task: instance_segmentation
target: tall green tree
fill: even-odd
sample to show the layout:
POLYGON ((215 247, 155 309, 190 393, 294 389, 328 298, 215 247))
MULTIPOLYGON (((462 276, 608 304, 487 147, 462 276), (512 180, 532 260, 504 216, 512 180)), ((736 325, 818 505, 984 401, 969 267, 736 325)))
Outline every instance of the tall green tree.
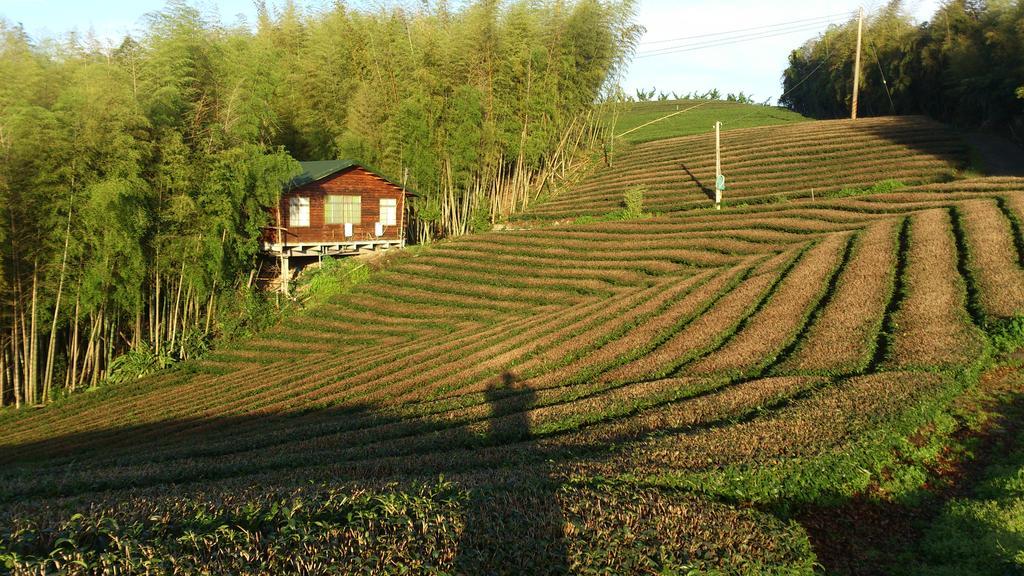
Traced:
MULTIPOLYGON (((900 2, 894 1, 868 18, 862 56, 862 83, 860 87, 860 113, 864 115, 924 113, 941 120, 965 127, 985 127, 1002 131, 1024 144, 1024 101, 1017 97, 1017 92, 1024 80, 1024 3, 1004 1, 979 2, 970 0, 953 0, 942 5, 929 22, 916 26, 904 11, 900 2)), ((821 118, 845 117, 850 111, 852 88, 852 69, 856 22, 852 21, 842 26, 834 27, 790 53, 790 66, 783 74, 784 105, 802 113, 821 118)))

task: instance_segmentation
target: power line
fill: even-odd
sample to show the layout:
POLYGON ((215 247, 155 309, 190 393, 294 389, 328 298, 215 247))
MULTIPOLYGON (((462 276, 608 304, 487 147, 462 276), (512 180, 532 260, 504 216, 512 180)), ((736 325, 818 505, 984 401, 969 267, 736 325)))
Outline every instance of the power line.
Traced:
MULTIPOLYGON (((692 110, 713 102, 712 100, 705 100, 698 104, 679 111, 676 111, 662 117, 660 117, 617 135, 615 137, 621 137, 637 130, 666 119, 692 110)), ((821 68, 828 61, 824 58, 818 65, 793 86, 779 97, 780 100, 801 85, 821 68)), ((755 111, 730 122, 736 123, 760 111, 755 111)))
POLYGON ((819 23, 808 26, 806 25, 789 29, 726 39, 719 39, 667 47, 637 54, 634 58, 642 58, 687 52, 704 49, 720 47, 763 39, 787 35, 796 33, 813 31, 819 29, 823 23, 819 23))
MULTIPOLYGON (((827 59, 823 59, 816 67, 807 74, 798 82, 788 90, 779 96, 778 100, 780 103, 782 99, 801 85, 818 71, 827 61, 827 59)), ((756 114, 760 114, 760 111, 754 111, 729 122, 733 124, 737 124, 741 121, 756 114)))
POLYGON ((732 34, 785 26, 812 21, 833 19, 839 16, 849 15, 849 12, 842 12, 810 18, 753 27, 719 32, 709 33, 659 40, 640 42, 639 45, 659 44, 691 39, 732 34))
POLYGON ((755 38, 760 36, 796 30, 815 29, 832 22, 828 20, 817 21, 819 22, 797 24, 749 33, 733 34, 726 36, 694 40, 661 47, 653 47, 643 50, 638 53, 643 54, 665 51, 694 46, 698 46, 708 44, 716 44, 726 42, 730 42, 747 38, 755 38))
POLYGON ((756 38, 767 35, 783 33, 793 31, 799 31, 813 29, 817 29, 828 22, 825 21, 808 24, 801 24, 752 33, 709 39, 686 42, 670 46, 655 48, 639 52, 639 54, 644 55, 675 50, 677 49, 707 45, 714 45, 742 40, 749 38, 756 38))
POLYGON ((891 111, 895 116, 896 112, 889 88, 888 87, 884 72, 880 64, 880 61, 877 52, 873 43, 872 43, 871 47, 876 59, 876 63, 878 67, 883 84, 890 104, 891 111))
MULTIPOLYGON (((800 30, 794 30, 785 32, 768 34, 763 36, 753 35, 749 38, 726 41, 722 39, 703 43, 708 45, 700 46, 701 42, 695 43, 696 45, 679 50, 672 47, 663 50, 673 50, 659 53, 642 54, 635 57, 654 56, 664 54, 709 48, 719 45, 725 45, 759 39, 759 37, 769 37, 792 33, 800 30)), ((653 120, 615 136, 620 137, 647 126, 689 111, 711 102, 711 99, 698 104, 653 120)), ((829 56, 825 57, 813 69, 780 96, 779 101, 787 95, 795 90, 812 76, 828 62, 829 56)), ((755 111, 731 121, 731 123, 736 123, 759 112, 755 111)), ((821 23, 815 23, 813 27, 819 27, 821 23)), ((849 15, 849 13, 840 13, 840 15, 849 15)), ((876 52, 876 62, 878 61, 876 52)), ((881 72, 880 62, 879 67, 881 72)))
MULTIPOLYGON (((635 131, 650 125, 680 114, 687 112, 715 101, 712 100, 705 100, 695 105, 669 114, 658 118, 633 128, 615 136, 616 138, 621 137, 635 131)), ((795 85, 780 96, 780 100, 798 87, 820 69, 827 62, 823 59, 817 66, 795 85)), ((759 113, 759 110, 748 114, 732 121, 734 123, 738 122, 754 114, 759 113)))
POLYGON ((806 75, 796 84, 786 91, 779 97, 779 101, 794 90, 801 85, 821 68, 827 61, 827 59, 823 59, 813 70, 806 75))
POLYGON ((689 111, 705 105, 712 101, 708 100, 682 110, 671 113, 667 115, 645 123, 639 126, 633 128, 615 136, 616 137, 621 137, 640 129, 663 120, 689 111))

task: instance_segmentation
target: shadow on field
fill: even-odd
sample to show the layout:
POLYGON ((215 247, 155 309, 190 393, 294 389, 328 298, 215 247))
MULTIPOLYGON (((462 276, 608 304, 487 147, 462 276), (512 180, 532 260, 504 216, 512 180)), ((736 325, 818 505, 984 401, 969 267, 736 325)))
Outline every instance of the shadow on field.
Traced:
POLYGON ((457 485, 469 491, 469 499, 461 504, 464 528, 458 536, 454 573, 465 575, 518 574, 525 570, 532 574, 560 575, 568 572, 563 512, 558 497, 560 487, 552 472, 551 455, 531 441, 529 412, 536 404, 536 392, 517 383, 515 375, 506 373, 482 393, 480 428, 449 427, 430 418, 409 418, 365 404, 305 411, 275 412, 267 410, 213 418, 176 418, 168 414, 165 420, 73 431, 27 442, 0 442, 0 521, 35 510, 31 507, 3 511, 5 503, 76 496, 117 503, 119 491, 128 489, 155 496, 176 485, 172 493, 183 494, 216 481, 261 494, 285 494, 312 481, 335 486, 351 481, 418 481, 432 477, 457 475, 457 485))
POLYGON ((690 169, 686 164, 680 162, 680 165, 687 174, 698 186, 703 193, 711 200, 715 200, 714 194, 714 190, 703 183, 690 169))
MULTIPOLYGON (((455 574, 477 576, 521 573, 526 566, 531 574, 559 575, 568 573, 567 549, 564 539, 564 518, 557 496, 558 487, 546 470, 547 466, 541 459, 524 476, 502 484, 477 486, 473 489, 466 511, 465 525, 459 544, 455 565, 455 574)), ((524 440, 530 437, 530 423, 526 413, 535 402, 535 393, 528 389, 514 399, 514 413, 499 419, 492 417, 490 434, 508 440, 513 439, 524 440), (500 430, 494 424, 501 421, 500 430)), ((502 388, 490 386, 485 393, 493 414, 497 417, 499 401, 503 402, 502 411, 509 409, 507 397, 499 391, 515 387, 515 376, 507 372, 502 375, 502 388)))
POLYGON ((899 117, 901 121, 892 124, 867 122, 855 124, 855 130, 871 136, 876 137, 907 148, 911 151, 951 164, 958 168, 965 168, 969 165, 968 144, 960 134, 948 126, 922 116, 899 117))

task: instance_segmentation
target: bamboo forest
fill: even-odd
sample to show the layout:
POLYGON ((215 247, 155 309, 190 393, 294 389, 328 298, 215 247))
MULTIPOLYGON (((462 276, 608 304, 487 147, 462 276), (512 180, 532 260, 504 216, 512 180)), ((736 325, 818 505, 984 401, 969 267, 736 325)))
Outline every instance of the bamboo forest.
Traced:
POLYGON ((340 2, 324 10, 258 6, 257 21, 223 25, 218 18, 177 0, 146 16, 142 33, 113 44, 79 32, 36 43, 21 27, 0 19, 0 159, 0 327, 0 405, 35 406, 74 391, 199 355, 214 337, 246 334, 266 320, 270 302, 252 288, 260 230, 284 183, 299 172, 297 161, 349 157, 366 162, 417 193, 408 228, 409 238, 422 242, 488 227, 494 220, 521 209, 574 172, 577 153, 603 135, 594 113, 639 35, 632 0, 534 3, 481 0, 452 9, 445 1, 408 8, 353 9, 340 2))

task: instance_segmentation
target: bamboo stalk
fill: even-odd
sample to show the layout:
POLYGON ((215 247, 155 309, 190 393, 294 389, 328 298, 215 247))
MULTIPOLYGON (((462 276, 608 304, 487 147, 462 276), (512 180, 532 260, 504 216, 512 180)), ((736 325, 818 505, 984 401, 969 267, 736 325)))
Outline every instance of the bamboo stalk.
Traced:
MULTIPOLYGON (((23 402, 27 405, 32 405, 32 398, 30 386, 31 373, 30 366, 30 346, 29 331, 26 319, 26 314, 23 299, 19 298, 20 317, 21 351, 21 357, 19 360, 21 364, 22 380, 22 396, 23 402)), ((20 278, 18 282, 19 288, 19 295, 22 292, 20 278)))
POLYGON ((55 300, 53 316, 51 326, 44 379, 44 402, 49 396, 50 390, 52 383, 54 363, 54 357, 56 346, 56 330, 59 313, 67 261, 69 245, 74 193, 73 190, 69 196, 68 216, 65 233, 65 237, 57 292, 55 300))
POLYGON ((20 408, 22 404, 22 396, 20 386, 20 382, 18 366, 17 333, 17 322, 15 321, 12 328, 13 333, 11 341, 11 363, 12 385, 15 397, 15 407, 20 408))
POLYGON ((6 360, 7 356, 6 350, 6 346, 0 343, 0 408, 3 408, 5 400, 5 390, 7 371, 7 364, 6 360))
POLYGON ((38 260, 33 264, 33 277, 32 294, 29 349, 28 367, 29 373, 28 383, 31 387, 31 395, 32 405, 39 404, 39 396, 37 366, 38 340, 37 323, 36 319, 38 288, 38 260))
POLYGON ((73 391, 78 381, 78 369, 79 347, 80 334, 79 331, 80 309, 80 285, 79 290, 76 296, 73 330, 72 331, 69 358, 68 362, 69 368, 69 388, 73 391))
POLYGON ((156 354, 160 354, 160 342, 161 338, 160 325, 161 319, 160 315, 161 299, 161 284, 159 262, 159 244, 156 249, 156 255, 155 264, 156 268, 155 277, 155 289, 154 304, 152 309, 152 313, 154 318, 151 324, 151 340, 156 354))
POLYGON ((175 345, 179 316, 179 306, 181 302, 182 290, 184 283, 185 259, 183 256, 180 269, 175 298, 170 325, 170 335, 168 348, 173 349, 175 345))
POLYGON ((98 329, 98 314, 95 312, 89 312, 90 322, 90 327, 89 336, 87 340, 81 373, 79 375, 78 386, 85 385, 86 380, 91 378, 96 357, 94 351, 96 347, 96 336, 98 329))
POLYGON ((211 322, 213 315, 213 309, 217 283, 215 278, 212 284, 209 301, 207 305, 206 322, 205 321, 204 335, 208 335, 210 332, 211 322))

